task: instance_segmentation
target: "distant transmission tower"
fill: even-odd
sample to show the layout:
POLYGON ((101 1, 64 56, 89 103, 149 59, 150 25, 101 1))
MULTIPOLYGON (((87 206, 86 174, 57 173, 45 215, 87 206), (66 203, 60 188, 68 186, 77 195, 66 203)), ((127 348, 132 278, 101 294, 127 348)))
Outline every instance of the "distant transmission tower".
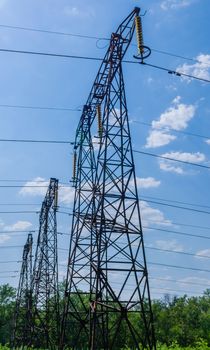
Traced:
POLYGON ((65 295, 65 306, 62 325, 61 348, 65 346, 74 349, 121 349, 127 346, 133 349, 156 349, 147 269, 140 216, 140 212, 128 116, 122 67, 122 61, 132 39, 136 27, 139 55, 135 57, 142 60, 149 55, 149 49, 143 45, 143 41, 140 12, 140 8, 135 8, 112 35, 108 49, 95 80, 86 104, 84 108, 76 134, 73 173, 73 180, 75 188, 75 199, 74 203, 72 228, 65 295))
POLYGON ((57 225, 56 218, 58 194, 58 180, 51 177, 49 186, 44 200, 42 204, 39 222, 39 230, 33 272, 32 288, 33 292, 33 318, 32 345, 34 348, 53 349, 57 347, 59 336, 59 305, 58 282, 58 268, 57 245, 57 225))
POLYGON ((32 234, 30 233, 24 246, 22 259, 22 263, 19 282, 17 293, 15 309, 14 322, 14 327, 12 337, 12 348, 26 347, 30 344, 31 340, 31 330, 32 294, 31 286, 32 276, 32 245, 33 241, 32 234))

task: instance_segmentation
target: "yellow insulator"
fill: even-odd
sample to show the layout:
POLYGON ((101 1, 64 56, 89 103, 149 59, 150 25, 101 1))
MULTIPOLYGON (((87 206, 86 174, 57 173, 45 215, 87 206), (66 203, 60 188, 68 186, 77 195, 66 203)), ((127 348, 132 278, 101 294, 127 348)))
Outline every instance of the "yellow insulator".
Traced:
POLYGON ((76 172, 77 158, 77 154, 75 150, 73 158, 73 177, 72 175, 74 181, 76 178, 76 172))
POLYGON ((97 115, 98 119, 98 134, 101 139, 102 137, 102 129, 103 131, 102 126, 102 116, 101 109, 101 105, 97 105, 96 108, 97 115))
POLYGON ((143 38, 143 33, 141 17, 140 16, 136 16, 135 19, 135 24, 136 32, 137 42, 138 50, 141 55, 144 53, 144 49, 143 45, 144 47, 143 38))

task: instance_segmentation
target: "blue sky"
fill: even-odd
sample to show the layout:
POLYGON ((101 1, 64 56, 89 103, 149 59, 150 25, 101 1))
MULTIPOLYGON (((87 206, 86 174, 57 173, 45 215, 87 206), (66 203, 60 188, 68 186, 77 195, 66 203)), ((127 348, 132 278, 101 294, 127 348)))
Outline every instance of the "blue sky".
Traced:
MULTIPOLYGON (((210 8, 209 0, 157 0, 144 2, 128 0, 109 0, 101 2, 94 0, 46 0, 28 1, 0 0, 0 44, 0 48, 17 49, 99 57, 104 57, 107 42, 68 36, 5 28, 1 25, 20 26, 62 32, 109 38, 111 34, 132 10, 134 6, 142 7, 142 12, 148 11, 143 19, 144 43, 153 49, 165 51, 194 59, 194 61, 161 54, 153 51, 147 62, 194 75, 206 79, 210 79, 210 62, 209 21, 208 16, 210 8)), ((210 272, 170 268, 149 263, 161 263, 209 270, 209 259, 197 255, 210 256, 210 241, 166 232, 159 229, 209 236, 209 229, 193 227, 198 226, 210 228, 210 216, 206 214, 169 207, 152 202, 160 202, 157 198, 183 202, 206 206, 210 206, 208 199, 210 175, 208 169, 171 162, 135 153, 136 168, 140 196, 142 200, 141 205, 148 265, 151 278, 151 292, 153 297, 160 297, 166 293, 181 295, 185 291, 189 291, 189 295, 200 293, 210 285, 210 272), (194 256, 156 251, 149 248, 166 249, 192 253, 194 256), (159 228, 153 231, 145 227, 159 228), (187 283, 200 283, 200 286, 187 283)), ((209 83, 177 77, 149 67, 124 64, 124 71, 133 144, 135 150, 159 154, 198 164, 210 166, 210 125, 209 83), (187 135, 182 132, 201 134, 208 137, 207 139, 187 135), (152 126, 140 124, 144 122, 152 126)), ((0 92, 0 104, 68 108, 78 109, 85 103, 99 66, 97 62, 50 57, 22 55, 0 52, 1 69, 0 92)), ((56 177, 63 183, 68 183, 72 173, 72 147, 67 145, 0 143, 0 185, 8 185, 5 180, 17 180, 9 184, 24 186, 19 188, 1 188, 1 211, 39 210, 46 188, 23 188, 27 183, 47 185, 49 177, 56 177)), ((74 140, 74 134, 80 116, 80 112, 39 110, 0 107, 0 138, 60 140, 74 140)), ((38 214, 5 214, 1 213, 0 218, 1 231, 38 230, 38 214)), ((9 245, 23 245, 26 239, 26 234, 14 233, 0 233, 0 243, 1 261, 21 260, 22 248, 3 248, 9 245)), ((5 271, 19 271, 20 263, 0 263, 0 283, 8 282, 17 287, 19 274, 5 271), (17 277, 4 277, 13 275, 17 277)), ((72 206, 73 190, 67 186, 60 189, 60 206, 67 210, 72 206)), ((63 232, 70 232, 70 216, 58 214, 58 229, 63 232)), ((133 45, 129 48, 126 58, 131 59, 136 52, 136 41, 134 36, 133 45)), ((68 248, 68 236, 59 237, 59 247, 68 248)), ((59 251, 60 264, 66 263, 67 251, 59 251)), ((185 206, 210 212, 210 208, 185 205, 185 206)), ((65 267, 60 266, 60 279, 65 275, 65 267)), ((35 242, 37 233, 33 235, 35 242)))

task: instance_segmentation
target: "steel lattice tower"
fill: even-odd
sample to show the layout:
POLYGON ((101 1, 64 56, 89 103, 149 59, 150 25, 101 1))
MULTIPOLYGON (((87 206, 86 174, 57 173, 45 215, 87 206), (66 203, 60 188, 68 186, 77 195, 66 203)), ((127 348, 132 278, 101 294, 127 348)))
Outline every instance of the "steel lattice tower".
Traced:
POLYGON ((75 188, 75 195, 71 238, 65 294, 65 306, 62 324, 61 348, 65 346, 74 349, 120 349, 129 346, 133 349, 156 349, 148 277, 141 224, 140 213, 128 116, 122 67, 122 61, 132 39, 140 9, 136 7, 112 35, 109 47, 100 68, 85 106, 76 132, 73 179, 75 188), (95 119, 98 119, 98 135, 96 148, 92 138, 96 132, 95 119))
POLYGON ((58 179, 51 178, 45 198, 42 204, 39 221, 39 230, 34 264, 32 284, 33 298, 33 320, 32 345, 36 348, 52 349, 57 347, 59 336, 59 304, 58 281, 58 267, 57 244, 57 223, 56 218, 58 194, 58 179))
POLYGON ((28 346, 31 341, 31 330, 32 294, 31 286, 32 276, 32 245, 33 241, 32 234, 30 233, 24 246, 22 259, 22 263, 19 282, 17 293, 15 309, 14 322, 14 328, 12 336, 12 348, 19 348, 23 346, 28 346))

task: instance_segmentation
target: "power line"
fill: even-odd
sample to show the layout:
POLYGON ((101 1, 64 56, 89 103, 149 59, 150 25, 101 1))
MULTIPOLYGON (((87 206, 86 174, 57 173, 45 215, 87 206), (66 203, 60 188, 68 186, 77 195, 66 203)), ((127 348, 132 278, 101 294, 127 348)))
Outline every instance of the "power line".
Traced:
POLYGON ((143 151, 133 150, 133 152, 144 155, 153 157, 162 159, 171 161, 178 162, 180 163, 194 166, 207 169, 210 169, 210 166, 208 166, 204 165, 191 162, 181 160, 165 156, 143 151))
POLYGON ((189 270, 193 271, 208 272, 209 274, 210 270, 204 269, 195 268, 182 266, 176 265, 172 265, 161 263, 148 262, 148 264, 153 265, 162 266, 172 268, 178 269, 189 270))
MULTIPOLYGON (((210 212, 208 211, 201 210, 193 208, 185 207, 171 204, 159 202, 160 201, 146 200, 147 202, 149 203, 156 204, 160 205, 174 208, 179 209, 181 209, 194 212, 206 214, 210 214, 210 212)), ((142 201, 144 202, 145 200, 142 200, 140 198, 141 203, 142 201)))
POLYGON ((15 248, 23 248, 23 246, 21 245, 8 245, 10 246, 3 245, 5 246, 0 246, 0 249, 9 249, 12 248, 10 249, 15 248))
POLYGON ((7 108, 27 109, 38 110, 43 110, 60 111, 73 111, 78 112, 82 110, 78 108, 70 108, 58 107, 38 106, 33 106, 19 105, 1 104, 0 103, 0 107, 7 108))
POLYGON ((11 260, 9 261, 0 261, 0 264, 13 263, 20 263, 20 261, 11 260))
MULTIPOLYGON (((175 129, 170 127, 170 130, 174 132, 186 135, 195 137, 205 139, 210 139, 210 136, 201 135, 196 133, 194 133, 178 130, 175 129)), ((130 123, 134 123, 143 125, 151 127, 153 126, 152 123, 141 122, 139 121, 134 120, 130 121, 130 123)), ((169 132, 167 131, 169 130, 165 127, 162 127, 162 128, 159 129, 165 131, 169 132)))
POLYGON ((19 277, 18 273, 17 275, 13 276, 15 275, 11 276, 2 276, 0 277, 1 279, 4 278, 15 278, 19 277))
POLYGON ((210 240, 210 237, 201 235, 196 235, 184 232, 177 231, 173 230, 164 229, 162 228, 158 228, 146 226, 142 226, 142 228, 152 230, 164 232, 169 233, 180 235, 186 236, 193 237, 201 239, 205 239, 210 240))
POLYGON ((150 287, 150 289, 157 290, 162 290, 167 292, 168 291, 176 293, 178 292, 183 293, 197 294, 200 295, 201 293, 193 291, 177 290, 165 288, 157 287, 150 287))
POLYGON ((78 34, 71 33, 58 31, 46 30, 42 29, 25 27, 19 26, 14 26, 10 25, 0 24, 0 27, 4 28, 20 30, 25 31, 37 32, 49 34, 53 34, 58 35, 75 37, 82 38, 98 40, 104 40, 108 41, 111 39, 101 37, 93 36, 78 34))
MULTIPOLYGON (((206 214, 210 214, 210 211, 201 210, 193 208, 192 208, 181 206, 165 203, 153 200, 145 199, 147 200, 143 199, 140 199, 140 202, 145 202, 145 201, 149 203, 156 204, 169 207, 177 209, 187 210, 188 211, 200 213, 206 214)), ((69 215, 73 215, 71 213, 65 212, 65 214, 69 215)))
MULTIPOLYGON (((0 188, 48 188, 48 186, 46 185, 0 185, 0 188)), ((66 185, 59 185, 59 188, 70 188, 72 187, 68 184, 64 184, 66 185)), ((36 183, 36 180, 32 180, 30 181, 36 183)))
MULTIPOLYGON (((22 50, 18 50, 10 49, 0 48, 0 52, 12 53, 21 54, 36 55, 50 57, 64 58, 73 59, 89 60, 102 62, 103 60, 102 58, 86 56, 72 55, 63 54, 34 51, 22 50)), ((179 77, 183 76, 205 82, 210 83, 210 80, 202 78, 192 75, 181 72, 176 71, 169 68, 164 67, 144 62, 124 60, 123 62, 125 63, 132 64, 139 64, 153 68, 161 70, 179 77)))
POLYGON ((169 253, 173 253, 178 254, 191 256, 201 258, 205 258, 210 259, 210 256, 207 256, 194 253, 190 253, 185 251, 181 251, 166 249, 157 248, 155 247, 145 246, 146 249, 158 251, 169 253))
POLYGON ((209 208, 210 210, 210 206, 198 204, 192 203, 181 201, 174 200, 162 198, 149 196, 141 196, 141 198, 145 198, 145 199, 147 198, 156 200, 160 200, 162 201, 176 203, 180 204, 189 205, 197 207, 209 208))
POLYGON ((7 231, 0 231, 0 234, 11 233, 30 233, 28 232, 33 233, 39 230, 16 230, 18 231, 14 230, 9 230, 7 231))
POLYGON ((0 271, 0 275, 2 273, 18 273, 18 271, 0 271))
MULTIPOLYGON (((99 40, 110 41, 110 39, 106 37, 101 37, 89 35, 78 34, 66 32, 57 31, 49 30, 44 29, 27 27, 19 26, 15 26, 3 24, 0 24, 0 27, 10 29, 20 30, 24 31, 37 32, 41 33, 57 35, 74 37, 88 39, 99 40)), ((196 59, 177 54, 166 51, 153 48, 151 48, 152 51, 165 55, 183 59, 191 61, 197 63, 203 63, 196 59)), ((134 44, 133 44, 132 46, 138 46, 134 44)))
MULTIPOLYGON (((161 263, 156 263, 148 261, 148 265, 156 265, 166 267, 178 269, 180 269, 193 271, 208 272, 209 274, 210 270, 204 269, 202 269, 190 267, 181 266, 177 265, 173 265, 161 263)), ((61 248, 57 248, 60 250, 66 251, 69 249, 61 248)), ((65 266, 65 267, 68 265, 64 264, 59 264, 61 266, 65 266)))
POLYGON ((27 211, 0 211, 0 214, 39 214, 39 211, 29 211, 25 210, 27 211))
POLYGON ((151 277, 148 279, 153 280, 168 282, 171 282, 183 284, 194 285, 206 287, 208 288, 209 287, 210 289, 210 285, 205 284, 201 283, 199 283, 187 281, 186 282, 182 280, 167 279, 161 278, 155 278, 151 277))
POLYGON ((55 140, 42 140, 26 139, 0 139, 0 142, 7 142, 24 143, 40 143, 57 144, 65 144, 72 145, 75 143, 71 141, 55 140))
POLYGON ((200 77, 188 74, 185 73, 180 71, 174 70, 172 70, 169 68, 164 67, 152 64, 151 64, 144 62, 140 62, 138 63, 152 68, 154 68, 160 70, 165 71, 170 74, 180 77, 183 76, 189 78, 190 78, 201 81, 208 83, 210 83, 210 81, 209 79, 201 78, 200 77))
POLYGON ((156 223, 166 225, 170 224, 171 225, 179 226, 188 227, 201 229, 206 230, 210 230, 210 227, 204 226, 196 225, 181 223, 174 222, 165 220, 166 221, 162 220, 163 221, 159 220, 154 220, 150 219, 147 221, 154 223, 156 223))

